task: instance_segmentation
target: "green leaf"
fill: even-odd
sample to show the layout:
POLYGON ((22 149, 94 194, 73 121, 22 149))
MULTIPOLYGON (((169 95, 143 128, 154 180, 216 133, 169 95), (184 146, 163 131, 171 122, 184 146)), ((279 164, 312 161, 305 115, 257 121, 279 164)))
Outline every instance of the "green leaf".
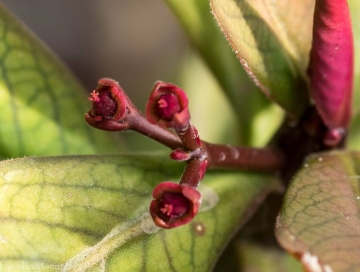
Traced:
MULTIPOLYGON (((243 144, 254 144, 253 140, 256 136, 255 127, 255 118, 265 111, 270 110, 271 113, 276 112, 264 95, 262 94, 250 79, 232 51, 223 35, 219 29, 211 13, 208 0, 165 0, 172 10, 181 24, 191 42, 203 58, 212 73, 227 97, 235 112, 240 129, 240 142, 243 144)), ((194 92, 196 96, 201 96, 203 101, 205 97, 213 97, 208 92, 208 87, 203 85, 203 81, 198 79, 196 84, 194 84, 195 91, 194 92)), ((275 120, 280 116, 275 113, 275 120)), ((211 85, 217 85, 212 80, 211 85)), ((277 121, 272 122, 277 124, 277 121)), ((217 106, 214 108, 221 108, 217 106)))
POLYGON ((232 241, 221 257, 214 270, 214 272, 241 272, 245 271, 258 272, 289 272, 287 271, 295 272, 299 272, 303 271, 300 263, 287 253, 272 246, 246 241, 242 237, 232 241))
POLYGON ((148 213, 152 190, 157 183, 168 180, 178 180, 185 164, 173 162, 164 156, 136 155, 138 156, 85 156, 38 158, 25 158, 1 162, 0 188, 1 192, 0 258, 2 271, 12 271, 22 264, 29 272, 33 266, 38 267, 40 272, 64 268, 64 271, 83 271, 87 268, 98 269, 102 271, 209 271, 232 234, 247 218, 250 212, 269 190, 273 189, 278 185, 271 176, 250 173, 212 172, 207 173, 200 190, 203 198, 201 211, 190 224, 171 230, 159 230, 153 225, 148 213))
POLYGON ((355 0, 350 0, 348 1, 352 19, 352 23, 354 39, 355 47, 354 45, 355 53, 355 59, 354 63, 355 67, 354 93, 353 106, 353 114, 354 118, 349 132, 349 147, 351 148, 360 149, 360 34, 360 2, 355 0))
MULTIPOLYGON (((230 105, 224 93, 213 75, 206 64, 200 59, 199 55, 193 53, 186 59, 179 74, 180 86, 187 92, 190 103, 189 102, 192 123, 195 124, 201 138, 209 142, 222 143, 237 145, 263 146, 267 144, 282 121, 283 111, 273 103, 267 107, 262 109, 260 104, 255 103, 256 98, 250 102, 240 94, 238 99, 239 103, 249 102, 246 106, 240 108, 237 112, 244 111, 240 118, 235 118, 233 109, 230 105), (204 92, 201 91, 206 89, 206 103, 204 103, 204 92), (246 113, 246 108, 252 106, 252 110, 246 113), (199 82, 201 82, 201 88, 199 88, 199 82)), ((253 95, 244 90, 248 98, 253 95)))
POLYGON ((351 14, 354 39, 355 60, 354 62, 355 68, 354 97, 354 101, 353 105, 355 113, 358 115, 360 111, 360 94, 359 89, 360 91, 360 22, 359 18, 360 14, 360 2, 355 0, 348 0, 348 2, 351 14))
POLYGON ((88 127, 83 118, 84 114, 90 107, 85 95, 85 91, 63 64, 23 26, 0 5, 0 155, 6 157, 13 157, 29 155, 83 154, 112 151, 117 145, 115 141, 103 132, 98 132, 88 127))
POLYGON ((305 77, 311 41, 311 30, 314 1, 310 0, 293 2, 290 6, 286 0, 276 2, 252 1, 218 0, 211 0, 212 10, 221 28, 244 67, 249 74, 269 98, 273 100, 293 116, 298 117, 302 114, 309 101, 305 77))
POLYGON ((302 261, 303 265, 308 267, 308 271, 321 271, 315 269, 316 266, 333 269, 325 271, 358 271, 360 267, 360 184, 360 153, 354 152, 339 152, 322 153, 309 157, 303 167, 294 178, 286 194, 280 214, 277 221, 277 228, 276 233, 278 240, 283 247, 302 261))

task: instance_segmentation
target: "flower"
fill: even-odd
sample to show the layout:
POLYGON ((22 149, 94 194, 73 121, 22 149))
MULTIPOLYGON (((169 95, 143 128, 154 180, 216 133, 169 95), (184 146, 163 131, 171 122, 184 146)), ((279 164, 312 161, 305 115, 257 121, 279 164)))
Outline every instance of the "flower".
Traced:
POLYGON ((146 116, 149 122, 160 126, 172 128, 176 130, 183 130, 187 128, 189 124, 190 120, 190 115, 188 107, 188 100, 186 95, 184 91, 175 85, 173 84, 158 81, 155 85, 151 93, 146 106, 146 116))
POLYGON ((111 119, 117 121, 121 119, 125 113, 126 109, 126 100, 122 89, 119 84, 115 80, 108 78, 103 78, 98 81, 98 87, 90 95, 89 100, 92 101, 92 108, 89 112, 90 117, 95 121, 99 122, 105 119, 111 119))
POLYGON ((199 209, 201 201, 201 194, 195 189, 189 186, 177 184, 172 182, 167 181, 159 184, 154 188, 153 195, 154 199, 151 203, 150 208, 150 213, 156 225, 160 227, 169 229, 183 225, 191 221, 197 213, 199 209))

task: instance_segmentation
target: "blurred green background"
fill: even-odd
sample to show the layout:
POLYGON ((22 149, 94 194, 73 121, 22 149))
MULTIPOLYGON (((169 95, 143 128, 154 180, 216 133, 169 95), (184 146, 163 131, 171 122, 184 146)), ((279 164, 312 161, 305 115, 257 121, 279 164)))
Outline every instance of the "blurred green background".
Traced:
POLYGON ((1 2, 53 49, 89 89, 94 87, 98 78, 104 76, 116 78, 128 92, 139 92, 149 90, 157 77, 161 77, 165 80, 169 80, 177 69, 178 64, 188 47, 186 38, 166 4, 158 0, 150 0, 141 2, 128 0, 124 1, 111 0, 107 1, 88 0, 84 1, 76 1, 66 0, 58 1, 36 0, 29 1, 15 0, 2 0, 1 2))
MULTIPOLYGON (((233 143, 237 142, 238 133, 237 126, 234 122, 233 113, 212 74, 199 56, 193 50, 183 31, 165 2, 157 0, 150 0, 142 2, 126 0, 122 1, 111 0, 107 1, 88 0, 84 1, 74 1, 66 0, 58 1, 36 0, 29 1, 15 0, 2 0, 1 2, 22 21, 59 56, 81 81, 90 92, 96 85, 97 80, 102 77, 111 77, 117 80, 137 106, 142 110, 155 81, 160 80, 172 82, 185 89, 190 97, 190 106, 193 124, 198 128, 201 137, 207 141, 233 143)), ((162 147, 134 133, 126 133, 119 136, 128 141, 128 150, 158 150, 162 147)))

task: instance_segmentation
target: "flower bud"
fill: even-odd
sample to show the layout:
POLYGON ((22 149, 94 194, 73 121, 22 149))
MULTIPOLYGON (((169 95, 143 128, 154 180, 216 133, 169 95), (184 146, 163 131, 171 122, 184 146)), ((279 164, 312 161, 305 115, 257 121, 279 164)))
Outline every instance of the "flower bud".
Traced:
POLYGON ((190 159, 191 159, 191 152, 187 151, 182 148, 178 148, 174 150, 173 150, 170 155, 170 158, 177 161, 186 161, 190 159))
POLYGON ((160 227, 169 229, 183 225, 191 221, 197 213, 199 209, 201 201, 201 194, 195 189, 191 187, 170 182, 162 182, 155 187, 153 194, 154 199, 151 203, 150 208, 150 213, 156 225, 160 227))
POLYGON ((184 91, 178 87, 176 85, 159 81, 155 85, 151 93, 146 106, 146 116, 149 122, 161 126, 175 129, 176 130, 183 130, 187 128, 189 124, 190 120, 190 115, 188 107, 188 100, 186 95, 184 91))

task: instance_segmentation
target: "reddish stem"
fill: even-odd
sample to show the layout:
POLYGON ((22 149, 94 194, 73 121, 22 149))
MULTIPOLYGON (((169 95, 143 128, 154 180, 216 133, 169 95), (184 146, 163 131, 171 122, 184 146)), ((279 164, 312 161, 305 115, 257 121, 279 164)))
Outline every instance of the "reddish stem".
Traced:
POLYGON ((183 146, 182 142, 177 135, 169 130, 156 125, 149 122, 141 113, 137 111, 133 111, 128 115, 126 120, 129 124, 129 129, 136 131, 170 148, 171 149, 175 149, 183 146))
POLYGON ((199 159, 194 158, 196 159, 191 159, 188 163, 182 175, 180 182, 180 184, 189 186, 195 188, 197 187, 199 183, 202 179, 204 175, 204 171, 203 167, 204 161, 199 159))
POLYGON ((213 168, 222 169, 236 169, 256 171, 274 171, 281 170, 285 163, 285 159, 281 152, 276 150, 272 148, 259 148, 239 147, 227 145, 220 145, 207 143, 203 143, 206 154, 207 152, 208 162, 208 168, 213 169, 213 168))
POLYGON ((196 128, 190 124, 189 124, 185 130, 181 131, 176 131, 177 134, 181 140, 183 144, 183 147, 186 149, 193 151, 201 147, 202 145, 202 143, 199 137, 198 132, 196 128))
MULTIPOLYGON (((201 148, 195 145, 185 146, 178 136, 170 131, 150 123, 138 111, 134 114, 130 114, 127 120, 130 128, 172 149, 183 148, 193 150, 193 157, 201 160, 208 159, 208 169, 236 169, 256 171, 276 171, 281 170, 285 163, 282 153, 272 148, 257 148, 241 147, 226 145, 213 144, 199 140, 201 148)), ((192 137, 193 133, 189 128, 182 138, 192 137)))
MULTIPOLYGON (((185 175, 196 175, 195 170, 190 169, 201 167, 196 164, 206 161, 208 166, 203 164, 200 173, 201 180, 206 169, 234 169, 264 171, 274 171, 281 170, 285 163, 282 154, 273 149, 267 148, 260 149, 258 148, 238 147, 226 145, 211 144, 200 140, 198 133, 195 127, 190 124, 183 130, 177 130, 175 133, 156 124, 150 123, 136 107, 131 102, 128 96, 116 85, 117 89, 121 94, 125 101, 126 107, 120 119, 115 119, 104 116, 100 119, 93 115, 92 110, 85 114, 85 119, 89 125, 101 129, 111 131, 119 131, 134 130, 168 147, 173 150, 180 148, 186 153, 188 153, 190 158, 185 175)), ((188 183, 194 185, 191 180, 197 179, 197 184, 199 181, 199 177, 189 177, 188 183)), ((185 177, 181 180, 188 180, 185 177)))

